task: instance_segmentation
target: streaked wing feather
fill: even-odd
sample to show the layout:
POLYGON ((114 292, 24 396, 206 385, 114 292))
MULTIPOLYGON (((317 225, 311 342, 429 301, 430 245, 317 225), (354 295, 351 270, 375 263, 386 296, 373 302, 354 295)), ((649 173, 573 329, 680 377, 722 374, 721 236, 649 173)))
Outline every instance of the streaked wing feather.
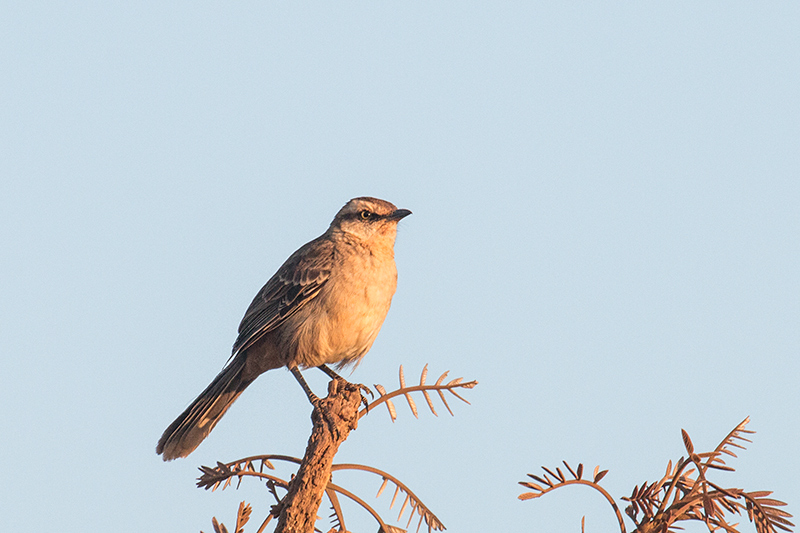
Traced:
POLYGON ((248 348, 265 334, 273 330, 317 295, 329 277, 333 258, 333 246, 331 242, 321 237, 308 243, 292 254, 258 293, 247 310, 239 326, 239 334, 233 348, 234 354, 248 348))

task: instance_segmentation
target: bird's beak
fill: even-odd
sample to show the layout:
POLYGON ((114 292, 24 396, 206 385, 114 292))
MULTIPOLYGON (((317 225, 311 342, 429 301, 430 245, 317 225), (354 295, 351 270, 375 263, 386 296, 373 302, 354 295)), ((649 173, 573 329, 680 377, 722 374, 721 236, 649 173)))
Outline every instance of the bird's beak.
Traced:
POLYGON ((413 213, 407 209, 397 209, 388 215, 387 217, 389 220, 398 221, 403 218, 413 213))

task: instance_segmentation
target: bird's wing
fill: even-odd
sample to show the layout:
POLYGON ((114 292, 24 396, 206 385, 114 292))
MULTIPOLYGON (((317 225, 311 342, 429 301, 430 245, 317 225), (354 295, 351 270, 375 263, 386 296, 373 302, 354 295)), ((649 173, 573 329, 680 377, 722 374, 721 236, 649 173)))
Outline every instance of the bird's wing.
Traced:
POLYGON ((237 339, 233 347, 233 354, 248 348, 265 334, 273 330, 315 297, 330 277, 334 248, 332 242, 321 237, 308 243, 293 253, 258 293, 247 310, 240 324, 237 339))

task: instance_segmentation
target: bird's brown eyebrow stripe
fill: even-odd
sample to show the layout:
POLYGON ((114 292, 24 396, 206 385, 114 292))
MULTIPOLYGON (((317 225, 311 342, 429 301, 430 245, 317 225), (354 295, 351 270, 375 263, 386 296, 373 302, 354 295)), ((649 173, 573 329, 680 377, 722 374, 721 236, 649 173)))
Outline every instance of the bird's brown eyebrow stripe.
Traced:
POLYGON ((373 215, 368 219, 364 221, 372 221, 383 218, 385 218, 389 215, 382 215, 368 209, 363 209, 352 213, 348 213, 342 216, 342 218, 347 219, 360 219, 360 213, 363 211, 368 211, 373 215))

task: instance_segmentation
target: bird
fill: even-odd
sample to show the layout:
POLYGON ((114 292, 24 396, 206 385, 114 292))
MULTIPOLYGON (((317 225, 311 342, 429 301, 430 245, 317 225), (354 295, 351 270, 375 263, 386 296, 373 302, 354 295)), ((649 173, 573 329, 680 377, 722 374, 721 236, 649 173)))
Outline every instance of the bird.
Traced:
POLYGON ((357 365, 372 346, 388 312, 397 284, 394 250, 398 222, 412 213, 407 209, 399 209, 391 202, 371 197, 359 197, 350 200, 339 210, 327 230, 320 236, 304 245, 291 255, 256 295, 243 316, 229 361, 203 392, 164 430, 155 450, 166 461, 187 456, 197 448, 244 390, 261 374, 269 370, 288 367, 313 403, 316 398, 299 371, 316 366, 333 378, 339 375, 326 365, 336 365, 337 370, 357 365))

